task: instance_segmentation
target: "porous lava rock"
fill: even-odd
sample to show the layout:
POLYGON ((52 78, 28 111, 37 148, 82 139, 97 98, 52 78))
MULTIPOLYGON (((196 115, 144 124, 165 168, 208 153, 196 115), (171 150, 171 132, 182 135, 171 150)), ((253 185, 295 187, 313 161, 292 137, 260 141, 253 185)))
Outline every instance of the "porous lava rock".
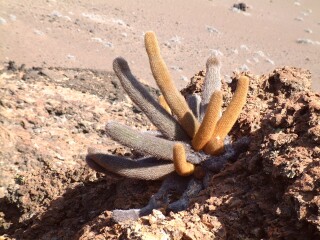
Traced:
MULTIPOLYGON (((9 239, 314 239, 319 238, 320 228, 320 95, 310 89, 311 76, 309 71, 292 67, 277 68, 270 74, 260 76, 244 73, 251 79, 247 103, 230 134, 233 141, 242 136, 250 136, 250 147, 234 163, 227 165, 223 171, 212 176, 208 185, 191 203, 187 210, 166 215, 163 209, 154 210, 152 214, 135 221, 116 223, 111 219, 110 211, 116 208, 126 209, 143 207, 159 186, 160 182, 133 181, 113 176, 104 176, 91 171, 83 162, 87 147, 92 146, 103 148, 115 154, 130 156, 137 155, 104 136, 103 124, 111 118, 141 129, 153 129, 139 110, 135 108, 122 91, 117 79, 110 73, 102 73, 87 69, 40 69, 8 68, 4 66, 1 72, 0 120, 1 126, 0 141, 3 147, 0 156, 2 174, 1 180, 2 192, 0 203, 0 234, 9 239), (107 89, 104 84, 109 84, 107 89)), ((188 86, 181 92, 185 95, 200 92, 205 72, 195 75, 188 86)), ((236 86, 237 73, 232 82, 223 84, 224 96, 224 107, 228 105, 236 86)))

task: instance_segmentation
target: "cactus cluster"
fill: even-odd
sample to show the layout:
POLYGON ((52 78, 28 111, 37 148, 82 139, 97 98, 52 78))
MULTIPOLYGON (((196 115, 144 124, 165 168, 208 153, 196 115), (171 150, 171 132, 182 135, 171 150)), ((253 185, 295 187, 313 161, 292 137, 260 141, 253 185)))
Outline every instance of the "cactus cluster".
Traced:
POLYGON ((106 126, 106 132, 113 139, 150 157, 134 160, 127 159, 122 157, 105 154, 91 149, 86 158, 88 165, 95 170, 104 173, 114 173, 125 177, 148 180, 153 180, 165 178, 171 180, 165 180, 159 192, 153 196, 147 207, 142 209, 126 210, 114 210, 114 220, 134 219, 149 213, 152 209, 160 207, 155 198, 161 199, 173 189, 177 190, 188 189, 182 193, 181 199, 169 205, 169 210, 180 210, 187 206, 188 199, 201 190, 203 184, 201 179, 208 171, 213 172, 221 170, 227 161, 236 157, 239 153, 244 151, 249 139, 241 139, 231 145, 227 140, 227 135, 236 121, 245 103, 249 85, 249 80, 246 76, 242 76, 238 79, 237 88, 231 101, 226 110, 222 112, 223 95, 221 90, 220 63, 218 57, 212 56, 207 60, 206 68, 206 76, 201 95, 192 95, 185 99, 175 86, 168 69, 161 55, 156 35, 152 32, 146 32, 145 37, 145 46, 154 78, 162 94, 157 101, 153 98, 140 82, 133 76, 126 60, 120 57, 115 59, 113 63, 113 68, 127 94, 132 100, 145 114, 161 133, 161 137, 143 133, 116 122, 108 122, 106 126))

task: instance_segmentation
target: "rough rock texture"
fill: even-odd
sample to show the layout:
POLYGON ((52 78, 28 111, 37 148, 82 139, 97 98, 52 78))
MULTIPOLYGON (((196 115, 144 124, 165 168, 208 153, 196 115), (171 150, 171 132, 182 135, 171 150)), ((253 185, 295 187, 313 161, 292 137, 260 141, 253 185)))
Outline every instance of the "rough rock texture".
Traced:
POLYGON ((82 224, 95 217, 103 211, 108 209, 137 207, 147 202, 151 194, 157 190, 159 183, 150 183, 139 181, 132 181, 111 177, 107 178, 88 169, 84 162, 85 155, 89 146, 101 148, 114 154, 132 156, 131 151, 106 137, 104 127, 107 120, 112 119, 124 122, 125 124, 146 129, 152 128, 147 119, 129 100, 120 87, 120 83, 113 73, 81 69, 45 69, 35 68, 26 70, 11 63, 2 67, 0 78, 0 147, 0 235, 5 233, 15 238, 22 239, 54 239, 54 237, 69 239, 81 228, 82 224))
MULTIPOLYGON (((0 203, 0 234, 13 239, 186 239, 317 239, 320 233, 320 95, 310 91, 310 72, 290 67, 278 68, 268 75, 256 76, 246 73, 250 78, 250 90, 246 106, 231 133, 233 140, 243 136, 251 136, 251 143, 248 151, 240 156, 236 162, 212 177, 209 185, 191 203, 187 211, 165 215, 163 209, 156 210, 150 215, 133 222, 114 223, 110 217, 110 210, 142 207, 159 187, 159 182, 133 181, 94 173, 86 167, 82 160, 88 146, 104 148, 113 153, 130 156, 135 155, 104 136, 104 123, 112 118, 143 129, 152 128, 144 116, 126 98, 113 74, 79 69, 23 69, 10 64, 1 70, 0 133, 1 151, 0 156, 0 184, 2 188, 0 203)), ((200 92, 204 72, 199 72, 182 93, 200 92)), ((234 81, 224 86, 226 106, 236 86, 234 81)))

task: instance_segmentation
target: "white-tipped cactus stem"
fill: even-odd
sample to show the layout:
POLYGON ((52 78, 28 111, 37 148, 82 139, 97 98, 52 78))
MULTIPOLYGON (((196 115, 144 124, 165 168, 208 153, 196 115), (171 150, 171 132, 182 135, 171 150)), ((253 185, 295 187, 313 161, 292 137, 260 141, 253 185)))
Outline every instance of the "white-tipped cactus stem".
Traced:
POLYGON ((202 98, 200 112, 201 114, 200 119, 202 120, 204 116, 207 109, 207 106, 210 100, 211 96, 214 91, 221 91, 221 85, 222 85, 220 73, 221 66, 220 62, 218 58, 214 56, 210 56, 212 57, 209 57, 206 63, 206 73, 204 83, 202 89, 202 98))

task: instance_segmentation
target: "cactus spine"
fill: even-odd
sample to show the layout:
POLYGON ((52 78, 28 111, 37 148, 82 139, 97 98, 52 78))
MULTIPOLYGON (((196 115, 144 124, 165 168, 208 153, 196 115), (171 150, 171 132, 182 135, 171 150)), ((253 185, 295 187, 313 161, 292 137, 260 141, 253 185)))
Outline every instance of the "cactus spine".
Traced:
POLYGON ((191 138, 193 138, 198 129, 200 124, 188 106, 184 98, 175 86, 165 63, 160 54, 160 51, 156 37, 154 32, 147 32, 145 35, 145 45, 146 49, 149 59, 151 69, 158 86, 163 94, 166 100, 172 111, 177 117, 179 122, 183 128, 191 138))

